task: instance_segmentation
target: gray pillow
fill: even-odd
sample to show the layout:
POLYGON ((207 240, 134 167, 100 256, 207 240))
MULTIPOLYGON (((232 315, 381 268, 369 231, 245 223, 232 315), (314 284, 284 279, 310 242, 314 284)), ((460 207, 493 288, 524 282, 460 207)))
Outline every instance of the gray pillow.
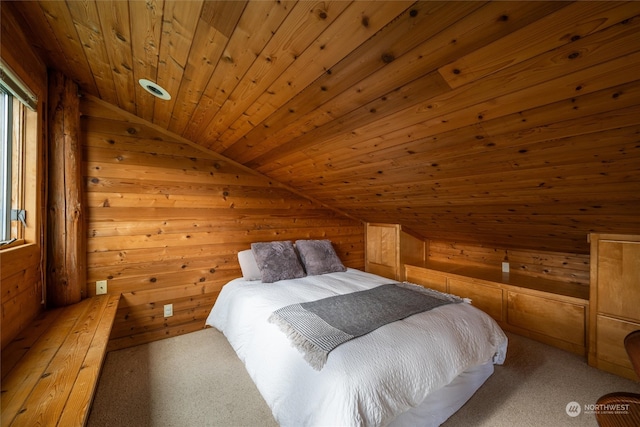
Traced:
POLYGON ((329 240, 297 240, 296 247, 308 275, 319 275, 334 272, 342 272, 346 271, 346 267, 342 263, 329 240))
POLYGON ((299 260, 291 241, 276 241, 274 242, 260 242, 251 244, 251 249, 260 271, 263 283, 272 283, 281 280, 299 278, 305 276, 305 272, 299 260))

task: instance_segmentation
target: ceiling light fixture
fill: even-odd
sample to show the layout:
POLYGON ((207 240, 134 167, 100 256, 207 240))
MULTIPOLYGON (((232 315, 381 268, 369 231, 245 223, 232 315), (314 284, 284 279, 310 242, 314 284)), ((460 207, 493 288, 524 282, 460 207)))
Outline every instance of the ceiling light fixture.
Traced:
POLYGON ((140 79, 139 84, 147 91, 153 95, 161 99, 166 100, 170 100, 171 96, 167 91, 156 83, 153 82, 146 79, 140 79))

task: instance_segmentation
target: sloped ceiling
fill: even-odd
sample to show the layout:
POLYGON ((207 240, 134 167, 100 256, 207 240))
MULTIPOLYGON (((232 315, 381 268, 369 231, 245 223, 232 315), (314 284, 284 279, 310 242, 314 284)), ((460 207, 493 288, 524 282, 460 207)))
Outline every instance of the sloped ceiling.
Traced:
POLYGON ((508 247, 587 253, 588 232, 640 233, 640 2, 535 2, 269 1, 86 1, 11 2, 46 62, 76 80, 82 90, 256 170, 364 221, 400 223, 427 238, 508 247), (171 93, 171 100, 162 102, 137 85, 142 78, 157 82, 171 93))

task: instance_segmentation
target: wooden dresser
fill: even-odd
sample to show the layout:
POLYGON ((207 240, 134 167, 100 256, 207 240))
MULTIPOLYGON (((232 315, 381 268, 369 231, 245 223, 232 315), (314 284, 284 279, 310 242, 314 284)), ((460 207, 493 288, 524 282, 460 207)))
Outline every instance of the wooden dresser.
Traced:
POLYGON ((588 364, 598 368, 637 381, 638 377, 632 367, 623 345, 623 341, 626 335, 635 330, 640 330, 640 235, 590 234, 591 251, 590 324, 588 364))
POLYGON ((589 301, 589 290, 587 286, 510 273, 503 273, 499 270, 479 267, 462 266, 454 264, 429 262, 416 265, 405 264, 406 280, 421 285, 471 299, 474 306, 484 311, 496 320, 503 329, 549 344, 580 355, 586 355, 587 343, 587 325, 589 301))

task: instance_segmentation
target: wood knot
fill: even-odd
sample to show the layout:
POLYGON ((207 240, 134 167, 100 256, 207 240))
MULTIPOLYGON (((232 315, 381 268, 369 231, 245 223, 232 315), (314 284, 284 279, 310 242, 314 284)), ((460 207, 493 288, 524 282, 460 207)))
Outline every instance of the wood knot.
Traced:
POLYGON ((137 132, 138 131, 134 128, 129 128, 127 129, 127 133, 128 133, 132 135, 136 134, 137 132))
POLYGON ((369 27, 369 18, 367 16, 363 16, 361 21, 362 25, 366 28, 369 27))
POLYGON ((393 54, 389 53, 383 53, 381 57, 382 61, 387 64, 392 62, 395 60, 395 56, 393 54))
POLYGON ((151 283, 155 283, 157 282, 157 278, 153 277, 151 279, 150 277, 150 281, 151 283))

